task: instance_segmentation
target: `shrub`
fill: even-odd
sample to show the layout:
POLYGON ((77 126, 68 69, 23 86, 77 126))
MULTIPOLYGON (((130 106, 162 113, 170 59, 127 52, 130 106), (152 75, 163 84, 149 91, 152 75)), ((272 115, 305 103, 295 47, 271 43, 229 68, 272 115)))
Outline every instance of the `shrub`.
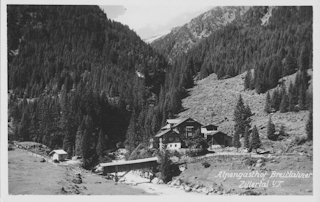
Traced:
POLYGON ((204 166, 206 168, 210 167, 211 164, 206 161, 204 162, 202 162, 202 166, 204 166))
POLYGON ((187 142, 188 147, 194 149, 198 149, 202 151, 202 152, 207 151, 208 146, 207 142, 201 135, 200 130, 197 130, 194 135, 190 138, 185 139, 186 144, 187 142))
POLYGON ((190 157, 193 157, 206 154, 207 152, 207 150, 198 149, 194 148, 190 148, 186 151, 186 155, 190 157))
POLYGON ((171 154, 171 156, 175 156, 179 158, 181 158, 181 154, 176 150, 174 150, 171 154))
POLYGON ((244 160, 244 164, 248 166, 251 166, 257 162, 253 159, 252 159, 251 155, 250 157, 246 157, 244 160))

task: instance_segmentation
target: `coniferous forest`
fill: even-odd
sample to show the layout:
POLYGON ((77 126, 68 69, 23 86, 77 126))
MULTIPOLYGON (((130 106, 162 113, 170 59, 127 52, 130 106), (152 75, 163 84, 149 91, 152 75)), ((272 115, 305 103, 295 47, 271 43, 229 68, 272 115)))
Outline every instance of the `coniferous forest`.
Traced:
POLYGON ((219 79, 232 77, 247 71, 244 89, 255 89, 257 93, 263 93, 277 86, 282 77, 298 72, 296 82, 287 90, 275 91, 269 97, 271 107, 282 112, 297 110, 296 105, 301 109, 307 109, 311 102, 306 93, 309 78, 306 71, 312 68, 313 47, 312 36, 312 7, 279 7, 275 9, 267 25, 261 25, 260 19, 266 12, 265 7, 252 7, 240 20, 230 24, 212 34, 189 51, 168 62, 166 52, 143 42, 137 34, 128 27, 112 20, 97 6, 32 6, 12 5, 7 7, 8 25, 8 65, 9 121, 12 126, 12 135, 8 137, 20 141, 34 141, 42 143, 52 148, 62 148, 67 151, 69 156, 80 155, 85 159, 85 168, 103 160, 105 152, 123 144, 131 151, 141 143, 148 143, 168 118, 173 117, 182 110, 181 100, 188 95, 186 90, 194 85, 194 80, 204 78, 215 72, 219 79))
POLYGON ((95 151, 101 137, 105 142, 105 147, 99 148, 113 149, 118 142, 125 142, 133 147, 142 141, 152 136, 159 128, 162 121, 158 104, 159 95, 164 82, 167 63, 164 57, 157 53, 126 26, 108 19, 105 13, 97 6, 8 6, 8 75, 9 97, 9 118, 13 124, 14 139, 26 141, 30 140, 42 143, 52 148, 64 148, 70 156, 75 152, 88 158, 89 164, 99 157, 95 151))

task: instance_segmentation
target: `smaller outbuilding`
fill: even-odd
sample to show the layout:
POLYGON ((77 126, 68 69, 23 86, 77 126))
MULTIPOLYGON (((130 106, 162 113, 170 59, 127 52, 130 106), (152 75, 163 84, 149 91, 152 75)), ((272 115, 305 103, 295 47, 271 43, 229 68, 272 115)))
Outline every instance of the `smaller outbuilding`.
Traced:
POLYGON ((67 155, 67 152, 61 149, 62 150, 54 150, 49 153, 49 156, 52 157, 52 160, 64 161, 67 157, 68 153, 67 155))
POLYGON ((209 145, 210 146, 215 145, 219 145, 223 147, 232 146, 232 137, 220 131, 216 131, 211 133, 206 134, 206 138, 209 145))

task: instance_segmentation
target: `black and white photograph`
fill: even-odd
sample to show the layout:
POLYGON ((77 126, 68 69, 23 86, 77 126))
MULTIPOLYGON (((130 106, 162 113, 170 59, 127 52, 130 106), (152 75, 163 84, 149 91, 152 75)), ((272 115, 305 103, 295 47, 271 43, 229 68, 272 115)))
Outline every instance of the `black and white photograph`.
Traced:
MULTIPOLYGON (((240 200, 257 200, 269 196, 297 196, 308 197, 310 201, 320 201, 319 186, 319 175, 315 173, 319 168, 319 138, 314 130, 319 132, 319 127, 312 121, 319 116, 312 111, 318 109, 316 80, 314 74, 319 46, 317 37, 319 2, 307 1, 302 5, 273 4, 267 1, 262 4, 247 4, 200 1, 121 1, 41 2, 37 1, 11 2, 7 0, 1 3, 1 192, 4 201, 14 201, 25 196, 104 196, 168 196, 181 199, 228 200, 236 196, 248 197, 240 200)), ((299 202, 307 199, 296 197, 299 202)))

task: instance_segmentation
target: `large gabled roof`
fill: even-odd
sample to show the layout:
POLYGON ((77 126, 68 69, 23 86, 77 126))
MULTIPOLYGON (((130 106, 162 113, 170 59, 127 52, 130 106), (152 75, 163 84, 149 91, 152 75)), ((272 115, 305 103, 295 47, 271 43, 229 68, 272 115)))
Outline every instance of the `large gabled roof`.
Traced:
POLYGON ((198 122, 202 127, 202 124, 197 121, 196 120, 189 117, 187 118, 183 118, 185 119, 179 120, 181 121, 177 123, 172 127, 175 127, 188 120, 189 119, 194 120, 192 121, 198 122))
POLYGON ((167 119, 167 122, 168 124, 162 127, 159 132, 155 137, 160 137, 168 132, 172 129, 184 122, 190 119, 194 121, 199 123, 202 127, 202 124, 195 120, 189 117, 182 119, 167 119), (170 126, 170 124, 175 124, 172 126, 170 126))
POLYGON ((168 124, 164 126, 160 129, 162 130, 166 130, 171 128, 170 124, 168 124))
POLYGON ((168 130, 164 130, 155 135, 155 137, 160 137, 166 134, 171 131, 172 132, 176 133, 176 132, 170 129, 166 129, 168 130))
POLYGON ((160 137, 169 132, 171 129, 168 129, 164 130, 159 133, 154 136, 156 137, 160 137))

